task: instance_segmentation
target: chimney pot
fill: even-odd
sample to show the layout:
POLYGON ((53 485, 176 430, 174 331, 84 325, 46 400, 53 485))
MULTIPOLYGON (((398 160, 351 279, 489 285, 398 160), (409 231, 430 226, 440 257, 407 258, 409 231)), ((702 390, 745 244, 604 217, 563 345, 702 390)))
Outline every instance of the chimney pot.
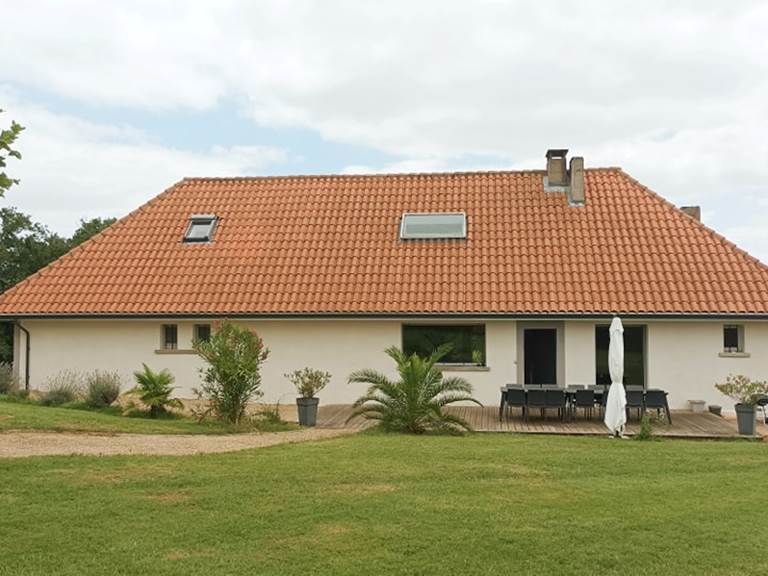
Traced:
POLYGON ((549 186, 568 186, 568 177, 566 169, 566 161, 567 149, 549 149, 546 154, 547 162, 547 180, 549 186))
POLYGON ((570 159, 569 168, 570 190, 569 200, 571 204, 582 205, 585 203, 584 170, 584 161, 583 157, 574 157, 570 159))
POLYGON ((701 222, 701 210, 700 206, 683 206, 679 208, 684 212, 684 213, 693 218, 697 221, 701 222))

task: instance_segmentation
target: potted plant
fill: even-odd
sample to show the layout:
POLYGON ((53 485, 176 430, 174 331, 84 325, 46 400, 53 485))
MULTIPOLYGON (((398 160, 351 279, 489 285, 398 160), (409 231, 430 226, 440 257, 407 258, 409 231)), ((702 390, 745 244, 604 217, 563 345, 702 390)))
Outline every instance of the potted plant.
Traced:
POLYGON ((768 383, 764 381, 763 382, 750 380, 747 376, 741 375, 729 375, 724 383, 714 384, 717 390, 736 401, 735 408, 737 416, 738 432, 743 435, 754 435, 755 431, 755 404, 758 398, 768 393, 768 383))
POLYGON ((316 424, 319 399, 315 397, 315 394, 324 388, 329 382, 331 378, 330 373, 317 370, 307 367, 284 375, 296 388, 300 396, 296 399, 299 421, 300 426, 315 426, 316 424))

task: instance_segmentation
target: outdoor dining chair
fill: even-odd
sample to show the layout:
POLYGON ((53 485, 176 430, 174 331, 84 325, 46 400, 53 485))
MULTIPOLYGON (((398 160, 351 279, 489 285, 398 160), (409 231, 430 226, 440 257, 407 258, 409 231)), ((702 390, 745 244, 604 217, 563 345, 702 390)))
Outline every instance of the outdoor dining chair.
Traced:
POLYGON ((549 388, 545 390, 546 405, 545 410, 545 418, 547 408, 556 408, 559 419, 564 420, 565 418, 566 402, 566 394, 564 389, 560 388, 549 388))
POLYGON ((640 417, 644 410, 644 404, 643 391, 641 390, 632 389, 626 391, 626 410, 627 420, 629 420, 631 410, 637 410, 638 420, 640 417))
POLYGON ((525 420, 527 420, 530 414, 531 409, 539 409, 542 417, 544 417, 547 404, 547 390, 540 388, 527 388, 526 408, 524 416, 525 420))
POLYGON ((511 410, 513 408, 520 408, 524 419, 526 415, 526 392, 522 386, 508 386, 506 391, 507 395, 506 402, 506 418, 509 419, 511 410))
POLYGON ((595 403, 595 391, 588 389, 577 389, 573 397, 573 412, 575 417, 579 408, 583 409, 585 417, 591 419, 593 414, 595 403))
POLYGON ((645 403, 643 409, 643 414, 648 409, 655 409, 657 413, 657 416, 660 415, 660 411, 664 410, 669 424, 672 424, 671 415, 668 404, 667 394, 664 390, 654 389, 649 389, 645 394, 645 403))

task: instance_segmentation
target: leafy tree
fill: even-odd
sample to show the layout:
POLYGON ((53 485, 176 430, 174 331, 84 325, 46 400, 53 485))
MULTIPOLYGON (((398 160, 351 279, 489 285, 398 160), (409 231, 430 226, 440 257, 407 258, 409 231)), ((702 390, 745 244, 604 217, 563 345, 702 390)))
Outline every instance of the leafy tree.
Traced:
POLYGON ((74 233, 69 242, 69 248, 73 248, 81 244, 95 235, 99 233, 111 225, 116 221, 116 218, 106 218, 102 219, 97 217, 89 220, 81 219, 79 228, 74 233))
POLYGON ((159 372, 155 372, 149 368, 146 364, 143 364, 143 371, 137 371, 133 373, 137 384, 137 386, 129 392, 138 394, 141 401, 145 406, 149 407, 149 413, 150 417, 155 418, 167 413, 170 408, 183 408, 183 403, 178 399, 170 397, 175 388, 172 385, 175 379, 169 370, 165 369, 159 372))
MULTIPOLYGON (((12 146, 19 135, 25 128, 14 121, 12 121, 10 128, 1 130, 0 133, 0 198, 13 185, 18 183, 18 179, 13 179, 8 176, 4 169, 6 167, 8 158, 12 157, 17 159, 21 159, 21 154, 16 150, 12 146)), ((2 113, 3 109, 0 109, 0 113, 2 113)))
POLYGON ((242 327, 225 320, 217 326, 209 340, 196 340, 193 344, 194 349, 209 366, 201 370, 203 381, 197 395, 208 403, 208 409, 201 414, 201 418, 210 413, 232 424, 239 424, 245 416, 248 402, 261 396, 261 365, 267 359, 269 352, 260 337, 250 329, 242 327))
POLYGON ((0 208, 0 292, 4 291, 64 254, 69 248, 69 241, 49 231, 45 226, 33 222, 29 216, 12 207, 0 208))
MULTIPOLYGON (((27 215, 12 207, 0 208, 0 294, 58 258, 71 249, 112 224, 115 220, 111 218, 101 219, 81 220, 80 225, 71 238, 67 239, 49 231, 45 226, 35 222, 27 215)), ((12 341, 13 331, 11 323, 0 323, 0 361, 10 362, 12 358, 13 343, 12 341)))
POLYGON ((370 385, 366 393, 356 401, 350 419, 358 415, 379 421, 385 430, 419 434, 430 430, 449 431, 470 430, 469 424, 459 417, 444 411, 445 406, 457 402, 467 401, 481 404, 471 396, 472 386, 465 379, 457 377, 444 378, 442 373, 435 364, 451 350, 451 344, 438 347, 428 358, 422 358, 416 354, 408 356, 397 347, 390 347, 385 352, 396 362, 400 380, 393 381, 377 371, 367 369, 354 372, 349 378, 349 383, 365 383, 370 385))

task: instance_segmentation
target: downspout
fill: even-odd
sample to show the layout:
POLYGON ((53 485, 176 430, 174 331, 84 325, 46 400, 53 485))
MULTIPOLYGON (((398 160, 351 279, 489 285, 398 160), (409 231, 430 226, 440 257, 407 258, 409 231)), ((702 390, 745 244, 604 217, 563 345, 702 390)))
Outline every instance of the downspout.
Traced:
POLYGON ((22 325, 20 321, 17 321, 16 324, 20 330, 24 332, 26 345, 25 350, 25 390, 29 392, 30 374, 30 359, 31 337, 29 331, 22 325))

